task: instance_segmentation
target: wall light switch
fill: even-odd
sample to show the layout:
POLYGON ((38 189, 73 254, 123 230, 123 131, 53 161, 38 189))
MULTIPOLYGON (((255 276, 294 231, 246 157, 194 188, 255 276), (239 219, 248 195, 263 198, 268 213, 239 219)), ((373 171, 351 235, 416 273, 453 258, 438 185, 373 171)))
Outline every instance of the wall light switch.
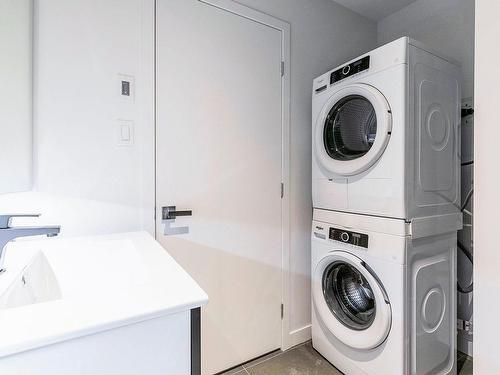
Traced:
POLYGON ((124 142, 130 142, 131 138, 131 130, 129 126, 127 125, 121 125, 121 141, 124 142))
POLYGON ((120 146, 130 146, 134 144, 134 122, 130 120, 123 120, 119 119, 117 122, 117 139, 118 137, 117 144, 120 146))

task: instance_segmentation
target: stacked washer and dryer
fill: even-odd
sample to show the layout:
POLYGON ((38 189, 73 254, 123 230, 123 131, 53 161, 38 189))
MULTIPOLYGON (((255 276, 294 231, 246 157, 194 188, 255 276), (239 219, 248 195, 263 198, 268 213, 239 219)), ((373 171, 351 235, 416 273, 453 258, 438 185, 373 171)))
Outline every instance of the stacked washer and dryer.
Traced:
POLYGON ((460 207, 460 112, 461 94, 459 69, 455 63, 429 50, 421 44, 405 37, 369 52, 315 79, 313 83, 313 150, 312 181, 314 210, 312 229, 312 342, 315 349, 346 375, 456 374, 456 252, 457 232, 462 226, 460 207))

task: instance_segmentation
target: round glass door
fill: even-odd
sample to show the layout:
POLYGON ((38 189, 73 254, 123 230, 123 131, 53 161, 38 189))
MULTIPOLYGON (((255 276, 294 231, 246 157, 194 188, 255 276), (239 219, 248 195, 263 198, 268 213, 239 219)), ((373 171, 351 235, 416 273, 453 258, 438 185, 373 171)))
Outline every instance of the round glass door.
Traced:
POLYGON ((369 350, 375 348, 385 341, 390 330, 392 319, 391 306, 387 294, 378 279, 370 268, 360 259, 352 254, 338 250, 329 253, 319 260, 313 273, 312 288, 313 304, 317 318, 321 321, 323 326, 341 342, 349 347, 361 350, 369 350))
POLYGON ((359 95, 349 95, 338 102, 333 106, 328 115, 325 122, 323 138, 326 151, 331 158, 342 161, 351 160, 364 156, 371 148, 376 139, 377 127, 377 119, 374 107, 367 99, 359 95))
POLYGON ((386 148, 392 129, 392 117, 390 108, 384 96, 374 87, 364 84, 355 84, 340 89, 331 96, 325 104, 316 121, 314 139, 314 147, 317 160, 328 178, 334 178, 338 176, 352 176, 363 172, 370 168, 380 157, 386 148))
POLYGON ((376 303, 373 291, 367 279, 354 267, 347 263, 338 261, 331 264, 326 268, 323 274, 323 294, 326 302, 330 310, 340 322, 349 328, 356 330, 364 330, 370 327, 374 320, 376 312, 376 303))

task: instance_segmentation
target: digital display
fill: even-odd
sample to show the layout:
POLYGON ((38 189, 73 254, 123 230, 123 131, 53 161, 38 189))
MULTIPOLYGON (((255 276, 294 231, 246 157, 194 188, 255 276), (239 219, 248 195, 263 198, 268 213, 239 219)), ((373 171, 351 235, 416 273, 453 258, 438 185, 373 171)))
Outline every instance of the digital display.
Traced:
POLYGON ((331 227, 329 230, 329 238, 333 240, 351 244, 351 245, 363 247, 368 249, 368 239, 369 239, 368 235, 360 233, 348 231, 343 229, 339 229, 331 227))
POLYGON ((365 70, 369 69, 370 63, 370 56, 365 56, 365 57, 350 64, 344 66, 335 71, 331 74, 330 81, 331 84, 342 80, 353 75, 361 72, 365 70))

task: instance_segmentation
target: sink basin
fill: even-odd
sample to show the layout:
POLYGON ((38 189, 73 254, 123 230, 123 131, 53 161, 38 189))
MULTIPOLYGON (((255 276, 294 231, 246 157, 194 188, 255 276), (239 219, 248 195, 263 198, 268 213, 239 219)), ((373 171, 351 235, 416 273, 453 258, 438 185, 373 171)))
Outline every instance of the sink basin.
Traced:
POLYGON ((56 300, 62 297, 61 291, 56 277, 45 255, 39 250, 28 265, 24 268, 0 297, 0 309, 8 309, 38 303, 56 300))
POLYGON ((82 375, 134 375, 141 373, 151 375, 174 374, 188 374, 190 363, 190 310, 204 305, 208 299, 202 289, 147 232, 133 232, 101 236, 18 241, 9 243, 5 256, 5 272, 0 275, 0 375, 34 375, 61 374, 82 375))

